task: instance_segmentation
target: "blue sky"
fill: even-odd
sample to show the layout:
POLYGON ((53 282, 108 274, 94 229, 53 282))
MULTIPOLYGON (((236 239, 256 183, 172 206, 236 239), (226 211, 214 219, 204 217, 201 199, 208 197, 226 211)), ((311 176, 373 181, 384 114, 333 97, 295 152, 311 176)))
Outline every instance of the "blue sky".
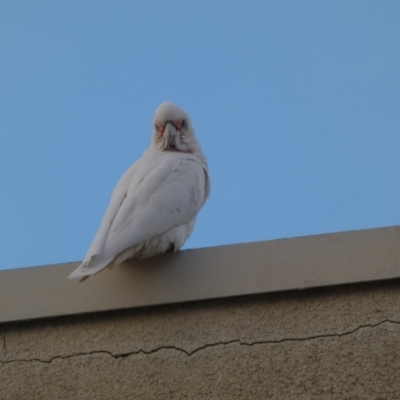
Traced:
POLYGON ((154 111, 162 101, 172 100, 188 111, 209 162, 212 185, 211 197, 199 216, 195 230, 185 248, 202 247, 400 224, 400 1, 221 1, 52 1, 1 0, 0 5, 0 269, 75 261, 83 258, 97 230, 113 189, 120 176, 149 146, 154 111))

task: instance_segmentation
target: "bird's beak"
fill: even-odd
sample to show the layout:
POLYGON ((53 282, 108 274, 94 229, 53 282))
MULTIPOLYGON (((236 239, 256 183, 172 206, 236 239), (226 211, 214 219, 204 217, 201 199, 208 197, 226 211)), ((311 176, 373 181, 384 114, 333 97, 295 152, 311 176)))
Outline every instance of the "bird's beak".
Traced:
POLYGON ((175 136, 177 132, 177 129, 174 123, 173 123, 169 121, 165 124, 164 129, 164 135, 168 140, 169 147, 170 146, 174 146, 175 144, 175 136))
POLYGON ((172 125, 177 131, 181 131, 182 129, 182 120, 178 120, 174 121, 167 121, 163 124, 157 124, 158 130, 162 135, 168 125, 172 125))

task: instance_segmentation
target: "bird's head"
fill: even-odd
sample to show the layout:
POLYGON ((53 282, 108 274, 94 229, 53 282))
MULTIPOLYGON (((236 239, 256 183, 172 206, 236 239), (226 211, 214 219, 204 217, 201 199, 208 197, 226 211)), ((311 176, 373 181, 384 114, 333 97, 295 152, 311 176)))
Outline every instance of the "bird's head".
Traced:
POLYGON ((180 151, 190 153, 196 152, 201 150, 188 114, 182 109, 176 105, 170 102, 164 102, 157 108, 153 122, 153 134, 151 147, 161 150, 172 151, 180 151))

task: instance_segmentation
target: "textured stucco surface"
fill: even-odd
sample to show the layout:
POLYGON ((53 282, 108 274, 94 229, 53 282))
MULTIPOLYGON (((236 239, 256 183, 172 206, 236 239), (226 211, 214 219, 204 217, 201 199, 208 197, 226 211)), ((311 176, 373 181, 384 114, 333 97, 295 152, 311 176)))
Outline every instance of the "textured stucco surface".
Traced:
POLYGON ((382 282, 296 291, 102 313, 2 324, 0 328, 3 343, 0 347, 0 399, 233 399, 400 399, 400 279, 382 282))

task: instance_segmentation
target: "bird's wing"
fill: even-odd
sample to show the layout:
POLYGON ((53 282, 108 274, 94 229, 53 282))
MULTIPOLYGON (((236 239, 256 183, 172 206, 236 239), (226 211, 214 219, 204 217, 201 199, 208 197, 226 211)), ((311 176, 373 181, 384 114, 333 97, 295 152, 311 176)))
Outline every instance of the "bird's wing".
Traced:
POLYGON ((110 202, 102 221, 99 229, 84 259, 83 263, 89 263, 92 257, 101 254, 111 225, 113 220, 117 214, 120 207, 126 196, 130 181, 137 171, 138 169, 138 163, 136 163, 130 167, 121 178, 113 192, 110 202))
POLYGON ((113 193, 111 201, 98 232, 81 266, 70 275, 71 279, 98 272, 104 268, 121 252, 135 245, 150 239, 174 227, 191 221, 197 214, 208 196, 209 186, 209 181, 207 173, 203 167, 193 156, 178 152, 168 153, 157 152, 157 157, 149 153, 131 167, 122 177, 113 193))
POLYGON ((176 226, 187 223, 195 217, 207 198, 206 191, 208 178, 204 169, 200 164, 190 157, 178 156, 183 153, 173 153, 177 155, 168 159, 164 155, 163 159, 143 178, 137 186, 130 186, 125 197, 112 222, 104 247, 104 253, 106 257, 115 256, 126 249, 156 236, 176 226))

